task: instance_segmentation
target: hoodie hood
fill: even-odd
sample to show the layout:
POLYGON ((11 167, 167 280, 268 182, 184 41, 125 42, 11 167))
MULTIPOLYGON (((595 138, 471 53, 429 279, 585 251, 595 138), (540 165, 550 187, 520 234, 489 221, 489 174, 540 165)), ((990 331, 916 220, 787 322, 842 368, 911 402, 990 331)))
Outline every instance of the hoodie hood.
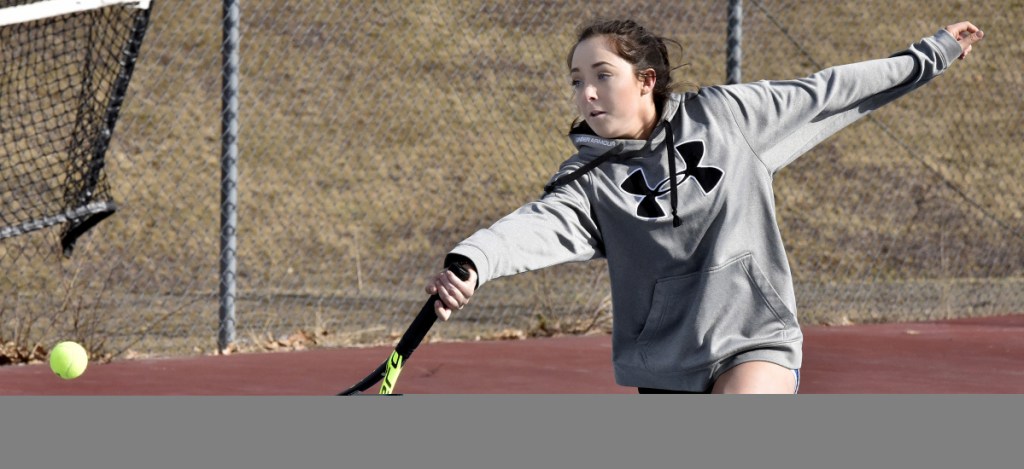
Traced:
POLYGON ((569 132, 569 138, 577 149, 579 159, 584 164, 571 172, 559 177, 545 186, 544 191, 546 195, 558 187, 575 181, 604 162, 611 160, 622 160, 634 157, 644 156, 654 152, 663 143, 667 143, 665 155, 668 160, 669 171, 673 180, 670 186, 672 213, 674 226, 679 227, 681 222, 676 212, 677 202, 676 186, 678 174, 676 168, 674 145, 675 136, 672 131, 671 121, 676 114, 682 99, 680 95, 673 93, 664 102, 661 115, 648 140, 624 139, 607 139, 596 135, 585 121, 578 124, 569 132))
POLYGON ((669 123, 676 114, 682 99, 679 94, 671 94, 664 102, 661 114, 648 140, 622 139, 608 139, 598 136, 584 120, 571 129, 568 136, 579 153, 580 158, 585 162, 592 158, 597 158, 611 151, 614 155, 631 156, 638 156, 627 154, 638 152, 646 149, 653 150, 665 140, 665 129, 670 128, 669 123))

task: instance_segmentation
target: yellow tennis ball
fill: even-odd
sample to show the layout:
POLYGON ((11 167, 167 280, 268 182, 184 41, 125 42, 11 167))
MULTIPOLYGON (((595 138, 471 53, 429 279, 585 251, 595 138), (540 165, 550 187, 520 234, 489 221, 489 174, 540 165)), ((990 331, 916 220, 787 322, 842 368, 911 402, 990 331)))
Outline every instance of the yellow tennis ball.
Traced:
POLYGON ((65 341, 57 344, 51 351, 49 355, 49 362, 52 371, 63 379, 73 379, 79 377, 86 369, 88 362, 88 355, 85 349, 77 343, 69 341, 65 341))

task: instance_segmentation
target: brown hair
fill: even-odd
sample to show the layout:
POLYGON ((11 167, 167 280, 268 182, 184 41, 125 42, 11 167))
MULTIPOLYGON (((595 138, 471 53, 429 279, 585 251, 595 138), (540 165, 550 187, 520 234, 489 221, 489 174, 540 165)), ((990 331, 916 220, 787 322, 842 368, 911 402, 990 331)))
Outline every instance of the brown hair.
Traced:
MULTIPOLYGON (((567 66, 571 69, 573 55, 578 45, 585 40, 597 36, 606 36, 616 54, 631 64, 637 72, 638 79, 642 79, 644 70, 653 69, 656 79, 653 95, 658 116, 660 117, 664 103, 673 91, 676 85, 672 80, 671 73, 673 69, 670 64, 666 43, 672 43, 681 49, 682 47, 677 41, 659 36, 654 34, 633 20, 625 19, 597 19, 582 25, 579 29, 576 41, 567 54, 567 66)), ((578 119, 573 125, 578 124, 578 119)))

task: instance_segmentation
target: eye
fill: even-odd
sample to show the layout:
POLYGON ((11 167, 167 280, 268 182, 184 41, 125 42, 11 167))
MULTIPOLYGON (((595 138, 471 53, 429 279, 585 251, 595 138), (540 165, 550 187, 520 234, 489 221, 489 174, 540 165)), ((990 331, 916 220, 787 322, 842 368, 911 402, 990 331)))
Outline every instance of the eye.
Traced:
POLYGON ((610 78, 611 78, 612 74, 607 72, 601 72, 597 74, 599 80, 604 80, 610 78))
POLYGON ((582 86, 582 81, 577 79, 573 79, 570 84, 573 89, 578 89, 582 86))

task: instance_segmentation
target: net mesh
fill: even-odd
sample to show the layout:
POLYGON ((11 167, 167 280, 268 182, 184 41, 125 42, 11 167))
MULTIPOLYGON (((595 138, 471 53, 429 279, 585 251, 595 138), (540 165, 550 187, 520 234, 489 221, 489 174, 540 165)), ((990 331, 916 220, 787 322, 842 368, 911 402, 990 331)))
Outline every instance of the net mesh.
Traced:
MULTIPOLYGON (((63 225, 60 238, 64 254, 70 256, 77 238, 116 209, 104 172, 104 159, 148 21, 149 11, 128 5, 108 7, 5 26, 0 31, 0 132, 0 240, 55 225, 63 225)), ((0 1, 0 8, 27 5, 27 1, 0 1)))

